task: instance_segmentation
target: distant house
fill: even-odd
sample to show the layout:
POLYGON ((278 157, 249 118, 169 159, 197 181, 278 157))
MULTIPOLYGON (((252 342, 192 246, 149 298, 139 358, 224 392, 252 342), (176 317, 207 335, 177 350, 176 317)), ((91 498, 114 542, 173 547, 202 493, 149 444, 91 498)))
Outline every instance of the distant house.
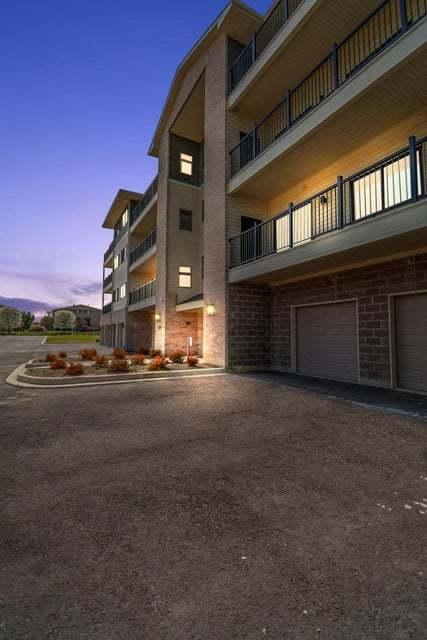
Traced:
POLYGON ((82 305, 75 305, 65 306, 52 310, 52 315, 61 310, 68 310, 75 314, 76 318, 76 328, 90 328, 94 330, 99 330, 100 326, 101 310, 92 306, 80 304, 82 305))

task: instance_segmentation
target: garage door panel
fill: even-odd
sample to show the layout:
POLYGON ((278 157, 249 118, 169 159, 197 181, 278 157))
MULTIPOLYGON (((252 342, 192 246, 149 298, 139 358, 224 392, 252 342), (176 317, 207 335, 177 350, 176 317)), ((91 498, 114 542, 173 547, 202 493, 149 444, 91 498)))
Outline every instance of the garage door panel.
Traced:
POLYGON ((357 328, 356 302, 346 302, 296 308, 296 345, 297 371, 301 374, 355 382, 358 380, 357 328))
POLYGON ((427 293, 421 293, 395 297, 395 330, 396 352, 397 383, 400 388, 415 391, 427 392, 427 293))

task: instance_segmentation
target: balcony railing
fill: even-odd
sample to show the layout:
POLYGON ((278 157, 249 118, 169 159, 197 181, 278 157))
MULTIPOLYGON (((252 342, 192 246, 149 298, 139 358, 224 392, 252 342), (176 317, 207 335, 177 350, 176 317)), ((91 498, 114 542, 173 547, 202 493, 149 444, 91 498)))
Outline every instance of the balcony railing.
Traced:
POLYGON ((106 288, 112 284, 113 277, 113 273, 110 273, 104 280, 104 288, 106 288))
POLYGON ((144 194, 143 198, 139 202, 134 208, 131 212, 130 217, 130 226, 132 227, 135 222, 139 217, 143 211, 156 194, 158 189, 158 176, 156 176, 144 194))
POLYGON ((103 314, 107 314, 111 312, 112 310, 112 304, 111 302, 109 303, 104 305, 103 308, 103 314))
POLYGON ((340 44, 334 46, 330 55, 317 66, 307 77, 292 90, 278 106, 248 133, 230 153, 230 178, 235 175, 279 139, 303 117, 310 112, 348 80, 359 70, 427 14, 427 0, 386 0, 353 32, 340 44))
POLYGON ((133 305, 138 303, 149 299, 155 297, 156 293, 156 279, 135 289, 129 293, 129 306, 133 305))
POLYGON ((258 58, 296 10, 303 0, 279 0, 257 32, 254 33, 250 43, 244 48, 229 70, 229 88, 230 92, 235 88, 253 65, 258 58))
POLYGON ((114 249, 114 239, 109 246, 107 250, 104 255, 104 262, 106 262, 108 258, 112 253, 114 249))
POLYGON ((155 246, 156 243, 157 231, 156 227, 149 235, 145 237, 143 241, 130 253, 130 265, 134 264, 137 260, 150 250, 151 248, 155 246))
POLYGON ((336 183, 298 204, 290 204, 288 210, 230 239, 230 269, 289 249, 293 247, 310 241, 324 234, 341 229, 382 213, 427 197, 427 137, 417 142, 412 136, 408 147, 345 179, 338 177, 336 183))

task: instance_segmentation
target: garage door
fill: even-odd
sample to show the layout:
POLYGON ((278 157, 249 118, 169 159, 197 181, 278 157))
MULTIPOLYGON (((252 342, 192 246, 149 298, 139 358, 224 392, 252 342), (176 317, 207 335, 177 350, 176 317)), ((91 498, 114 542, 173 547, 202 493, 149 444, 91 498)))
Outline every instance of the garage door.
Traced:
POLYGON ((358 382, 357 314, 355 301, 296 308, 296 363, 298 373, 306 375, 353 382, 358 382))
POLYGON ((395 298, 396 355, 397 383, 400 388, 409 390, 427 392, 427 293, 399 296, 395 298))

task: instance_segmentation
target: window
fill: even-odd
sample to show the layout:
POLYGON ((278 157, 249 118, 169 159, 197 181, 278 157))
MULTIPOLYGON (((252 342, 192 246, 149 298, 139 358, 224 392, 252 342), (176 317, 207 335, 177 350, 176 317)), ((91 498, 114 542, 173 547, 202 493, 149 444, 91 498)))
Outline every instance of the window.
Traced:
POLYGON ((179 229, 181 230, 188 231, 192 232, 192 212, 187 210, 180 209, 179 214, 179 229))
POLYGON ((201 279, 204 279, 204 256, 201 256, 201 279))
POLYGON ((119 266, 119 255, 116 255, 114 258, 114 269, 117 269, 119 266))
POLYGON ((202 223, 204 223, 205 217, 205 211, 204 200, 202 200, 202 223))
POLYGON ((126 294, 126 284, 122 284, 120 288, 120 299, 121 299, 125 298, 126 294))
POLYGON ((121 250, 120 259, 120 263, 123 263, 125 261, 126 257, 126 248, 124 248, 121 250))
POLYGON ((179 269, 179 287, 184 288, 191 288, 192 284, 192 271, 191 267, 180 266, 179 269))
POLYGON ((122 215, 122 227, 126 226, 126 225, 128 221, 128 217, 129 211, 127 208, 122 215))
POLYGON ((185 175, 192 176, 193 174, 193 156, 181 152, 180 157, 180 172, 185 175))

